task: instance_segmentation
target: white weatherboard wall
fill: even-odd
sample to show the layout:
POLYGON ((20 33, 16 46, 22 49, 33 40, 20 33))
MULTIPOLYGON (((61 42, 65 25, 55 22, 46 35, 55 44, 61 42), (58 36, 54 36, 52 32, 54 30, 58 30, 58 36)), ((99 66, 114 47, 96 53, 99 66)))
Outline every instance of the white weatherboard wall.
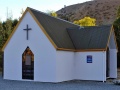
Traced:
POLYGON ((110 56, 109 67, 109 77, 112 78, 117 78, 117 50, 115 49, 110 49, 109 52, 110 50, 109 54, 110 52, 110 56))
POLYGON ((73 80, 74 78, 74 74, 75 60, 74 52, 66 51, 57 51, 57 55, 56 64, 57 62, 56 67, 56 71, 57 73, 56 74, 57 82, 68 81, 69 80, 73 80))
POLYGON ((75 75, 75 79, 84 80, 91 80, 102 81, 106 81, 106 52, 98 51, 100 52, 76 52, 75 55, 76 59, 75 66, 75 73, 76 71, 75 75), (87 63, 87 55, 92 55, 92 63, 87 63))
POLYGON ((113 31, 110 38, 109 47, 109 60, 110 58, 109 63, 109 77, 112 78, 117 78, 117 48, 115 42, 113 31))
POLYGON ((42 31, 34 20, 29 12, 28 11, 19 25, 16 31, 12 37, 10 41, 6 47, 4 51, 4 79, 17 80, 22 80, 22 55, 27 46, 31 49, 34 54, 34 81, 51 82, 55 82, 56 80, 56 62, 55 64, 56 56, 56 51, 55 49, 48 39, 42 31), (31 28, 33 29, 29 31, 29 40, 26 40, 26 31, 22 29, 26 29, 26 25, 28 24, 29 28, 31 28))

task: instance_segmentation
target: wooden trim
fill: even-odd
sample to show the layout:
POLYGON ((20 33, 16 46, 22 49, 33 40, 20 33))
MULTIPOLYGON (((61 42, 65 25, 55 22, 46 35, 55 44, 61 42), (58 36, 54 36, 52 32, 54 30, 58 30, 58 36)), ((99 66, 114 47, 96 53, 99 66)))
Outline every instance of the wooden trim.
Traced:
MULTIPOLYGON (((5 48, 9 42, 16 30, 24 17, 27 12, 28 11, 36 22, 43 32, 47 37, 52 44, 55 48, 55 49, 59 50, 68 51, 78 52, 82 52, 85 51, 83 52, 92 51, 106 51, 106 49, 90 49, 78 50, 72 49, 62 48, 58 48, 57 46, 50 37, 45 30, 38 20, 36 18, 29 8, 28 7, 22 16, 14 29, 10 35, 8 39, 2 48, 2 50, 3 52, 5 48)), ((110 40, 110 35, 109 38, 110 40)), ((112 28, 113 28, 113 27, 112 26, 112 28)), ((112 31, 111 30, 111 32, 112 32, 112 31)), ((108 43, 109 43, 109 42, 108 41, 108 43)), ((107 45, 108 45, 108 44, 107 43, 107 45)))
POLYGON ((28 10, 32 16, 33 18, 41 29, 48 39, 52 44, 56 50, 58 47, 57 46, 50 37, 45 30, 41 24, 36 18, 29 8, 28 9, 28 10))
POLYGON ((9 42, 16 30, 24 17, 28 10, 28 7, 23 14, 19 21, 12 32, 7 40, 2 48, 2 50, 3 52, 5 48, 9 42))
POLYGON ((100 51, 107 51, 104 49, 82 49, 84 50, 80 49, 82 50, 76 50, 76 52, 87 52, 90 51, 88 52, 100 51))
POLYGON ((113 32, 115 43, 117 51, 118 53, 118 47, 116 39, 116 35, 115 34, 114 29, 113 27, 113 32))
POLYGON ((73 51, 73 52, 77 50, 73 49, 70 49, 64 48, 57 48, 57 50, 68 51, 73 51))
POLYGON ((57 48, 57 50, 67 51, 80 52, 86 52, 91 51, 89 52, 93 51, 91 52, 96 51, 107 51, 104 49, 82 49, 78 50, 72 49, 61 48, 57 48))
POLYGON ((109 36, 106 48, 106 50, 105 48, 106 52, 109 45, 110 41, 110 38, 112 34, 113 29, 113 25, 112 25, 109 36))
POLYGON ((39 21, 38 23, 38 21, 29 8, 27 6, 27 8, 22 16, 14 29, 7 40, 2 48, 2 50, 3 52, 5 48, 9 42, 16 30, 24 17, 27 12, 28 11, 32 16, 38 25, 42 30, 43 32, 47 37, 54 47, 57 49, 57 46, 50 37, 40 23, 39 21))
POLYGON ((117 51, 118 53, 118 48, 116 40, 116 38, 114 30, 113 25, 112 25, 109 37, 108 42, 106 47, 106 51, 108 47, 110 42, 110 38, 113 32, 113 34, 115 43, 117 51))

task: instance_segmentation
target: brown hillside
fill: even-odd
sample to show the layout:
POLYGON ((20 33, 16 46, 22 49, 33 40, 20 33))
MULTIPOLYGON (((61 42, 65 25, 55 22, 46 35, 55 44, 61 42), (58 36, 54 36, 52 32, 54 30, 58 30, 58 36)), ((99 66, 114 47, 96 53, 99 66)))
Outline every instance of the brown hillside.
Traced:
POLYGON ((96 20, 97 25, 101 25, 112 24, 116 18, 116 14, 117 10, 120 5, 120 0, 94 0, 92 1, 91 1, 83 3, 73 5, 65 7, 58 11, 57 10, 58 17, 63 18, 61 19, 65 19, 72 22, 75 20, 78 20, 86 16, 89 16, 96 19, 97 21, 96 20))

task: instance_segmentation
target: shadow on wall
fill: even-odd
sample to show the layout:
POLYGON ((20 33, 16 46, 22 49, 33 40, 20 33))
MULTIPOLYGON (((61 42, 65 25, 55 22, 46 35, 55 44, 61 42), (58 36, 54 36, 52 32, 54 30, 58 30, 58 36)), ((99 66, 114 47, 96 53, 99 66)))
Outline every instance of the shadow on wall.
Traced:
POLYGON ((117 67, 120 68, 120 52, 118 52, 117 55, 117 67))

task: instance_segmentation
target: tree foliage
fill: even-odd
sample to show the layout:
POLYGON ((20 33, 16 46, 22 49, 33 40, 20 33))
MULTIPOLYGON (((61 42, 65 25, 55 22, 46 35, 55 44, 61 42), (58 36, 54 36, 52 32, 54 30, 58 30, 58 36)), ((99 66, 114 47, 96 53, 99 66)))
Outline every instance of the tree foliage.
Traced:
POLYGON ((120 5, 117 12, 117 17, 113 24, 113 25, 115 32, 117 42, 119 51, 120 51, 120 5))
POLYGON ((5 43, 11 33, 15 27, 18 22, 18 20, 16 19, 13 20, 12 18, 12 14, 8 14, 6 20, 7 21, 2 21, 4 22, 0 21, 0 70, 3 66, 2 61, 3 55, 2 57, 3 53, 1 50, 1 49, 5 43))
POLYGON ((81 26, 95 26, 96 24, 96 19, 88 17, 84 17, 83 19, 72 22, 75 24, 77 24, 81 26))
POLYGON ((22 15, 23 15, 25 11, 22 9, 21 10, 20 15, 19 19, 20 19, 22 15))
POLYGON ((54 17, 57 17, 57 13, 54 11, 49 11, 46 13, 54 17))
POLYGON ((11 20, 13 19, 9 18, 5 21, 3 22, 0 21, 0 48, 1 48, 8 38, 11 33, 18 22, 18 20, 17 19, 11 20))
POLYGON ((120 5, 117 11, 117 18, 119 18, 120 16, 120 5))

